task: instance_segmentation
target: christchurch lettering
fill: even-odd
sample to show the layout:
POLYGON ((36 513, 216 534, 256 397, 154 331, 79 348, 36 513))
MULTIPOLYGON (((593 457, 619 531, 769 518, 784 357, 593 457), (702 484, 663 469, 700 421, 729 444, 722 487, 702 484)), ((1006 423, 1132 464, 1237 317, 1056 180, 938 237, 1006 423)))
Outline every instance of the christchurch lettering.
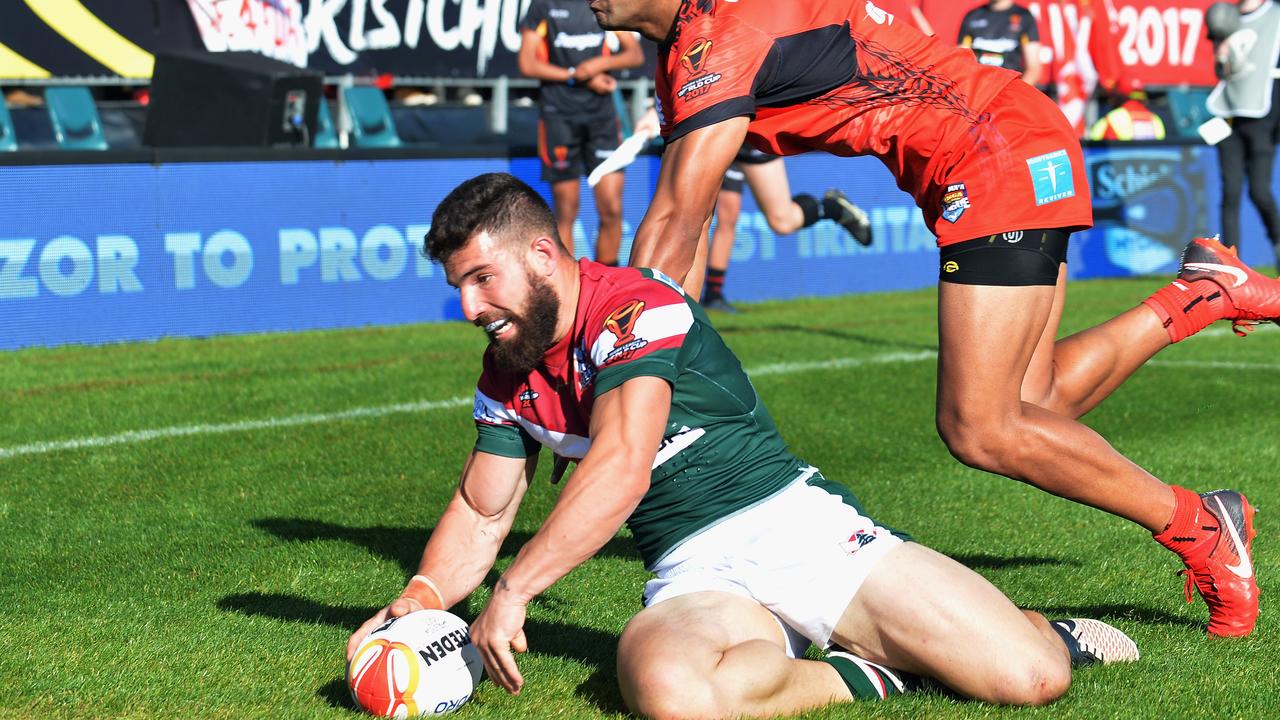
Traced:
POLYGON ((328 54, 339 64, 348 65, 357 61, 361 51, 394 49, 401 47, 416 49, 422 41, 422 32, 425 25, 428 42, 446 52, 461 49, 475 52, 477 73, 483 76, 500 40, 506 51, 516 53, 522 41, 518 24, 531 0, 408 0, 400 17, 386 7, 388 0, 310 0, 304 23, 308 53, 315 54, 322 42, 328 54), (340 29, 339 16, 350 6, 345 32, 340 29))

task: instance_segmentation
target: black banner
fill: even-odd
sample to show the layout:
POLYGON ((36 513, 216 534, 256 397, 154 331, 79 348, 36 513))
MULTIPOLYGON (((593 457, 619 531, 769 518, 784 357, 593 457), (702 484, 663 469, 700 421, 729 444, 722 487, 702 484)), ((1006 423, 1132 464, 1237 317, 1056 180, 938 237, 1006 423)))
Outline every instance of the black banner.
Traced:
POLYGON ((517 76, 516 56, 520 43, 519 23, 531 0, 8 0, 0 6, 0 80, 98 76, 148 79, 156 51, 181 49, 250 50, 332 75, 344 74, 449 77, 517 76))

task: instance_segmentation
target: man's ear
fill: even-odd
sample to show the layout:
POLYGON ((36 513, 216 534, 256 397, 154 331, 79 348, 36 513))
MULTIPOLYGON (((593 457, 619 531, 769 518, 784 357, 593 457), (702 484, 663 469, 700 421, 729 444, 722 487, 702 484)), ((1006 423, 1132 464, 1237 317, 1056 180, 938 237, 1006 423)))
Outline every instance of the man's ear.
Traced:
POLYGON ((559 244, 553 239, 546 235, 542 235, 535 238, 531 243, 529 247, 531 265, 537 272, 545 277, 551 275, 562 253, 559 244))

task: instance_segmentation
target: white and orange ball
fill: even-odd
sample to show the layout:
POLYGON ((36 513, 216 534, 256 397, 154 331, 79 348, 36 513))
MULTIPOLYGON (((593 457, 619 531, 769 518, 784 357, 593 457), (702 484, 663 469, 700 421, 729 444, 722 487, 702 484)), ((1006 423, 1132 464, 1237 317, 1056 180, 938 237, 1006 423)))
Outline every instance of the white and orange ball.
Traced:
POLYGON ((471 642, 467 624, 460 618, 446 611, 430 609, 414 612, 388 621, 369 634, 356 651, 347 667, 347 681, 356 705, 375 715, 400 718, 442 715, 456 710, 469 700, 483 673, 483 664, 478 651, 471 642))

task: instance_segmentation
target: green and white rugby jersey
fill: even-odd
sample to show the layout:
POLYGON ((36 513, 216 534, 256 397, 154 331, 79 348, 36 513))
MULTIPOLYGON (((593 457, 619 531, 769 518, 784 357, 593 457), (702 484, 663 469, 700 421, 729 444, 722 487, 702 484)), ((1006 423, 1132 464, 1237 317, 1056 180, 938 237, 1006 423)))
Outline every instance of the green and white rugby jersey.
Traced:
POLYGON ((797 478, 805 464, 788 450, 764 404, 738 361, 701 309, 672 282, 648 270, 608 267, 585 260, 580 262, 582 283, 572 332, 546 354, 543 366, 522 377, 497 369, 487 355, 477 389, 474 415, 479 432, 477 451, 522 458, 544 445, 563 456, 581 460, 589 450, 588 428, 595 397, 639 376, 659 376, 672 384, 673 398, 662 443, 654 460, 650 488, 627 522, 648 568, 680 542, 723 519, 776 494, 797 478))

